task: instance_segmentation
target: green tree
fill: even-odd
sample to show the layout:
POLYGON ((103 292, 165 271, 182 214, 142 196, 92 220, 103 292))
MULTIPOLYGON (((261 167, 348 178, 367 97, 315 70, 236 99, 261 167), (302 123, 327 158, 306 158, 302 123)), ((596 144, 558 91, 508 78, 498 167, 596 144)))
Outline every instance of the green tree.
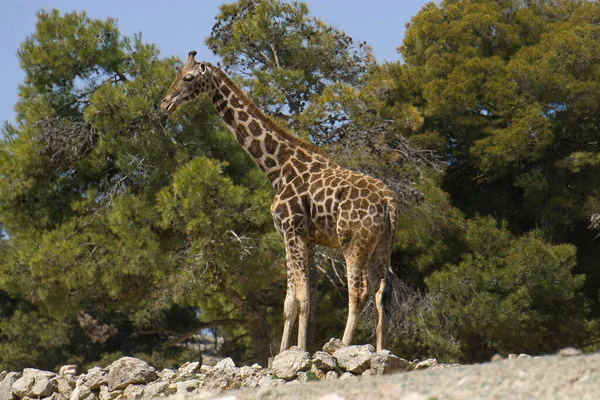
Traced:
POLYGON ((134 354, 154 361, 157 366, 173 366, 188 357, 177 344, 191 340, 193 334, 213 324, 225 327, 225 334, 250 335, 240 343, 250 349, 239 357, 258 358, 265 364, 269 353, 269 329, 262 290, 282 277, 273 267, 282 250, 269 239, 272 231, 266 200, 271 190, 224 129, 206 103, 199 103, 166 124, 156 109, 171 80, 177 59, 160 60, 157 48, 143 42, 140 35, 130 38, 121 36, 113 20, 92 20, 83 13, 64 14, 55 10, 39 12, 35 33, 23 42, 18 54, 26 75, 17 106, 17 125, 6 124, 0 147, 0 220, 9 237, 0 241, 0 287, 13 302, 0 325, 2 333, 0 363, 6 370, 30 366, 52 368, 67 361, 85 364, 101 358, 107 362, 123 354, 134 354), (227 245, 230 252, 207 251, 211 244, 227 245), (231 265, 244 270, 249 279, 239 279, 240 269, 226 270, 231 265), (236 212, 252 201, 253 206, 245 213, 236 212), (221 203, 228 206, 229 213, 222 213, 221 203), (216 220, 222 221, 221 229, 214 229, 216 220), (204 177, 207 181, 192 180, 194 176, 204 177), (214 159, 228 160, 227 166, 214 159), (231 209, 241 198, 244 202, 231 209), (259 275, 247 271, 262 270, 259 275))
POLYGON ((318 145, 332 140, 337 128, 348 121, 348 115, 342 110, 333 110, 327 115, 305 121, 299 121, 307 106, 334 85, 344 91, 356 87, 370 66, 374 65, 375 61, 370 48, 365 42, 358 42, 343 32, 310 15, 306 3, 297 1, 288 3, 278 0, 240 0, 234 3, 222 5, 211 34, 206 43, 213 52, 220 57, 225 68, 239 78, 240 84, 248 90, 250 96, 260 108, 267 110, 269 114, 282 120, 300 133, 308 135, 318 145))
POLYGON ((583 297, 580 290, 584 279, 584 275, 572 275, 576 263, 575 248, 571 245, 549 245, 543 241, 539 232, 534 231, 520 237, 513 236, 504 226, 500 226, 489 216, 468 221, 464 238, 467 249, 463 254, 459 263, 446 265, 443 270, 434 273, 426 279, 432 301, 427 323, 444 327, 424 334, 427 342, 436 344, 436 351, 440 356, 461 361, 486 361, 495 353, 507 354, 511 352, 534 354, 548 353, 575 343, 584 343, 592 329, 587 320, 583 297))
POLYGON ((400 50, 405 63, 397 66, 393 82, 385 91, 390 111, 400 117, 412 105, 424 121, 417 130, 407 132, 413 142, 438 151, 447 159, 448 168, 441 186, 451 194, 452 202, 469 216, 484 214, 506 221, 516 235, 537 229, 553 244, 570 243, 577 247, 577 265, 573 271, 586 273, 585 289, 597 316, 600 279, 598 272, 598 244, 589 228, 589 216, 598 210, 600 179, 598 113, 600 104, 598 23, 600 8, 597 2, 581 0, 544 1, 490 0, 457 1, 447 0, 439 4, 429 3, 412 19, 400 50))

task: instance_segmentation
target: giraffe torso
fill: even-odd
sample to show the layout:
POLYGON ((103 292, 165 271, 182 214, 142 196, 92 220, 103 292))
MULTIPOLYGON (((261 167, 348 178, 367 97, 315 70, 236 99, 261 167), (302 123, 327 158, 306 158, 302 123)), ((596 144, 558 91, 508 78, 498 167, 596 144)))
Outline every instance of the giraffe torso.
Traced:
POLYGON ((395 209, 393 193, 380 181, 367 175, 343 168, 319 154, 308 154, 302 150, 297 150, 295 155, 282 168, 282 179, 271 208, 277 229, 281 233, 292 229, 298 234, 308 237, 311 242, 329 247, 340 247, 356 236, 368 236, 369 231, 377 231, 389 221, 388 214, 395 209))

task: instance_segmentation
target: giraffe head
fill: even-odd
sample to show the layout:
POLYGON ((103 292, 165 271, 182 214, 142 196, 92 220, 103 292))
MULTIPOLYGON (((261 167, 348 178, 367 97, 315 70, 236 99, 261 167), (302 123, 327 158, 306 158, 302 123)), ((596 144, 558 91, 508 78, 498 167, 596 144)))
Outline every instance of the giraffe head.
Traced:
POLYGON ((196 51, 190 51, 186 64, 182 67, 178 69, 177 75, 161 103, 161 111, 169 113, 173 112, 179 106, 190 102, 194 100, 202 93, 209 91, 211 84, 212 71, 209 64, 205 62, 196 62, 194 58, 197 53, 196 51))

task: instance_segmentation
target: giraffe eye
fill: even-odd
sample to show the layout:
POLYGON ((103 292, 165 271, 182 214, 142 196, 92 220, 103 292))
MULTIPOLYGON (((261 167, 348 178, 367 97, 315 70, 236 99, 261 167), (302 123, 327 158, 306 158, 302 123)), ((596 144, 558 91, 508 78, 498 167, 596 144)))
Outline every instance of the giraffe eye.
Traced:
POLYGON ((193 80, 194 78, 194 76, 192 75, 186 75, 183 79, 183 80, 188 82, 193 80))

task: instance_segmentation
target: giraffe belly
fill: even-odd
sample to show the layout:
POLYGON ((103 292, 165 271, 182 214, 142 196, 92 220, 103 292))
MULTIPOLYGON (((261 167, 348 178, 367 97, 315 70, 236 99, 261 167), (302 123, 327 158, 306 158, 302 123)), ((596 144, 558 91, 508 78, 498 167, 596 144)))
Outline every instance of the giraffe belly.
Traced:
POLYGON ((317 216, 312 218, 309 231, 309 238, 313 243, 327 247, 334 248, 340 247, 338 235, 336 229, 336 223, 333 216, 323 216, 321 217, 317 216))

